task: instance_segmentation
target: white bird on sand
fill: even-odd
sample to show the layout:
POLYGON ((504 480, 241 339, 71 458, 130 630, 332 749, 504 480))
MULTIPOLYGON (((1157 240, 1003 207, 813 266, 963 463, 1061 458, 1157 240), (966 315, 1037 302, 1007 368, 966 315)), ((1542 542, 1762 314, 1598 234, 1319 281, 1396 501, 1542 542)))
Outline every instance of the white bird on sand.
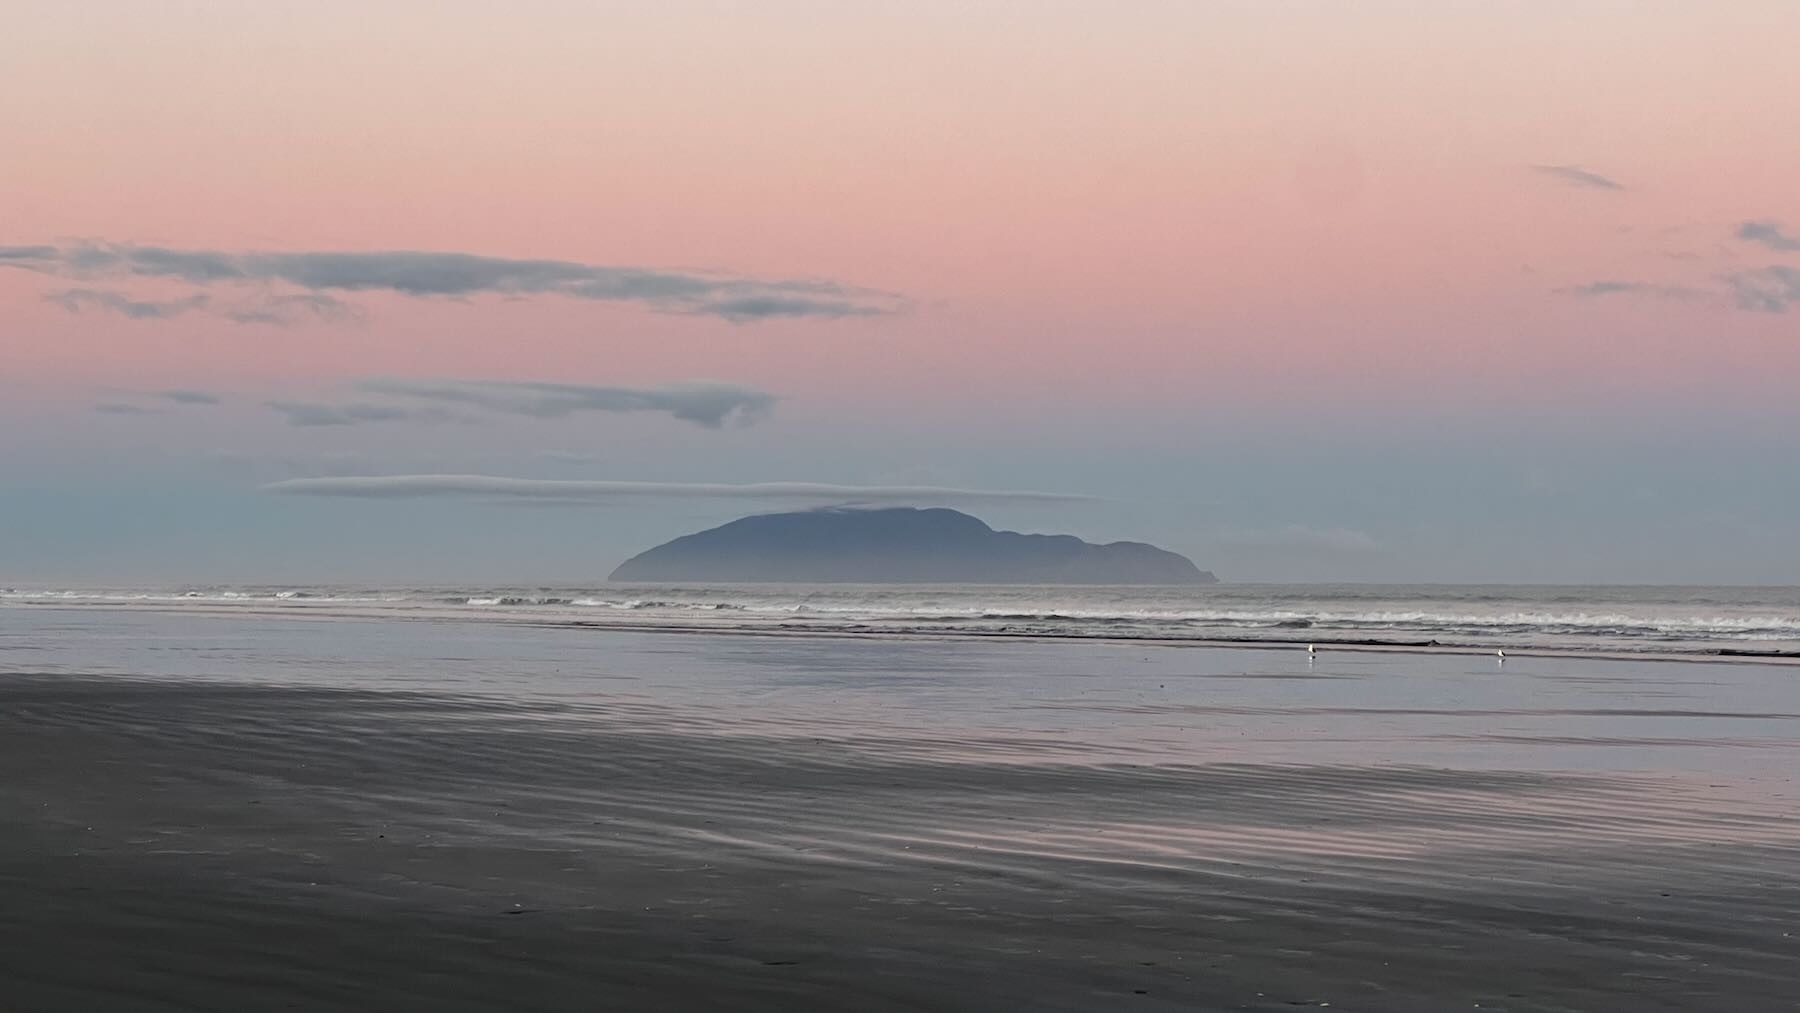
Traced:
POLYGON ((1506 655, 1504 649, 1499 649, 1496 653, 1499 661, 1504 662, 1506 655))

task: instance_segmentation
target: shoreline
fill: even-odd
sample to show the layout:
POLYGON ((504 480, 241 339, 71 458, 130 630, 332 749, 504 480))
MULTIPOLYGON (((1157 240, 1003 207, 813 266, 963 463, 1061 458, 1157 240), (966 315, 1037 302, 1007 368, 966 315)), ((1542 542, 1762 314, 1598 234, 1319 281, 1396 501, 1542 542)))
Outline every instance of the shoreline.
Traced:
POLYGON ((504 613, 455 613, 426 609, 354 609, 303 600, 279 604, 262 601, 233 604, 221 602, 15 601, 0 604, 0 609, 63 610, 87 614, 111 611, 140 614, 306 619, 384 622, 388 621, 486 624, 545 629, 574 629, 644 633, 824 638, 864 641, 946 642, 1073 643, 1189 649, 1239 649, 1289 653, 1313 645, 1319 652, 1491 657, 1503 649, 1507 658, 1522 658, 1800 666, 1800 650, 1721 647, 1703 650, 1631 650, 1488 642, 1445 642, 1432 639, 1332 638, 1197 636, 1123 636, 1108 633, 935 629, 884 629, 772 620, 768 623, 614 621, 572 617, 559 619, 504 613))

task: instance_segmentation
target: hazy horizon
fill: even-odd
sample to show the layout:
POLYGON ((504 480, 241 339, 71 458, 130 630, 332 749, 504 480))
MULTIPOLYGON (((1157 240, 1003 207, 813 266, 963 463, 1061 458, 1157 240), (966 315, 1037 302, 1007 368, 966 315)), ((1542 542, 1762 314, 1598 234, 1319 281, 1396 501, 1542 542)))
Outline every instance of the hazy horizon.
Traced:
POLYGON ((1231 582, 1795 585, 1800 544, 1800 190, 1800 93, 1792 61, 1800 8, 1772 0, 1511 7, 1391 0, 1350 6, 1145 2, 1127 18, 1101 3, 654 5, 275 2, 254 5, 24 2, 9 10, 0 44, 0 128, 11 141, 0 204, 0 585, 217 582, 587 583, 646 547, 752 513, 852 501, 954 506, 1001 529, 1149 542, 1231 582))

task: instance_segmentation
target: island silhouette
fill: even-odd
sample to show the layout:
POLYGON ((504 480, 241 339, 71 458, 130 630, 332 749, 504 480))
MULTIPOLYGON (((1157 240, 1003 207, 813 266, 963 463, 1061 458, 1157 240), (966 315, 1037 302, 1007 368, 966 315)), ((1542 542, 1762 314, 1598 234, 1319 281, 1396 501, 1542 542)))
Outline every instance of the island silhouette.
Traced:
POLYGON ((830 508, 749 516, 658 545, 627 560, 609 576, 612 581, 665 583, 712 582, 1083 584, 1211 584, 1218 579, 1182 555, 1140 542, 1090 543, 1071 535, 1026 534, 996 530, 976 517, 948 508, 830 508))

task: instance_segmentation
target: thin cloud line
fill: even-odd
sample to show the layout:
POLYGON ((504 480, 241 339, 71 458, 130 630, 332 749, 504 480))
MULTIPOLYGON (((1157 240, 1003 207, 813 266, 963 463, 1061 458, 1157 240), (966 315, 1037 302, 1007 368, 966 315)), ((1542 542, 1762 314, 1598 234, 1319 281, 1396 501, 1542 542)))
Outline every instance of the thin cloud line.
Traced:
POLYGON ((967 489, 929 486, 863 486, 802 482, 773 482, 740 484, 526 479, 483 475, 421 474, 380 476, 343 476, 291 479, 262 486, 260 491, 280 495, 369 499, 458 499, 604 503, 612 501, 653 498, 752 500, 851 504, 977 502, 1047 503, 1096 502, 1096 496, 1028 490, 967 489))

